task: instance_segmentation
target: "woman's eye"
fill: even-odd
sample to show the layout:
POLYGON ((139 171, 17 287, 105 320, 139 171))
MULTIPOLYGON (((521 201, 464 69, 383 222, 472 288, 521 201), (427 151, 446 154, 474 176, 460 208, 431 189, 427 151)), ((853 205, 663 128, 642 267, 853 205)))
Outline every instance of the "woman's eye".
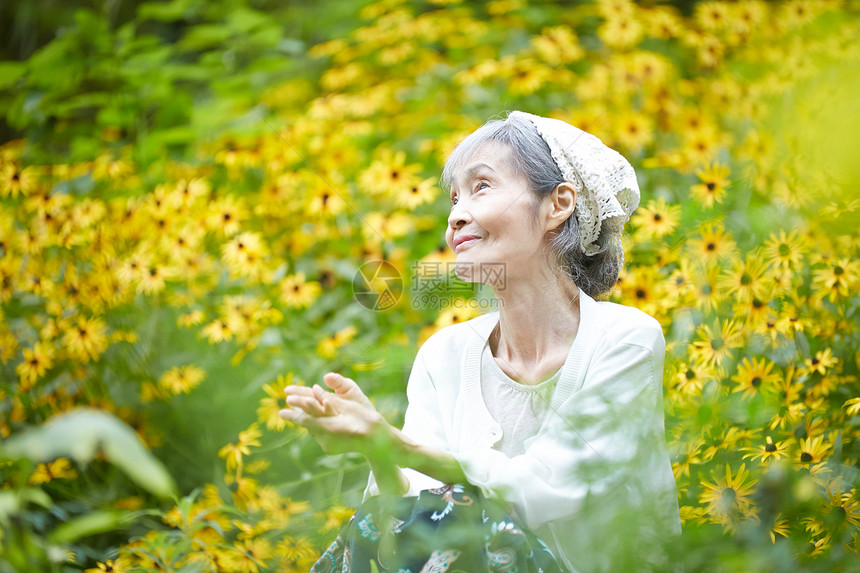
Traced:
POLYGON ((486 186, 489 187, 489 185, 485 182, 480 182, 477 187, 478 190, 480 190, 482 186, 486 186))
POLYGON ((452 196, 451 199, 452 206, 457 204, 456 203, 457 198, 456 196, 452 196))

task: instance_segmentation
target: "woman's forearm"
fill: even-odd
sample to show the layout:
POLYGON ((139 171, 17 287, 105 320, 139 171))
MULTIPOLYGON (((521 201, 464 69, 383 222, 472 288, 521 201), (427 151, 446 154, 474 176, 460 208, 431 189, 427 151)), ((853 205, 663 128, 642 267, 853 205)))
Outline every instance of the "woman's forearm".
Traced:
POLYGON ((400 465, 411 468, 426 475, 448 484, 457 483, 466 483, 467 479, 457 459, 451 454, 442 450, 417 443, 396 428, 391 429, 393 447, 400 465))
POLYGON ((383 462, 378 460, 369 459, 370 467, 380 493, 399 495, 405 494, 409 489, 409 480, 399 467, 395 464, 383 462))
POLYGON ((467 479, 457 459, 451 454, 442 450, 417 443, 398 429, 383 421, 383 426, 363 452, 368 460, 380 492, 404 495, 409 489, 409 480, 400 468, 408 467, 447 484, 458 483, 466 483, 467 479))

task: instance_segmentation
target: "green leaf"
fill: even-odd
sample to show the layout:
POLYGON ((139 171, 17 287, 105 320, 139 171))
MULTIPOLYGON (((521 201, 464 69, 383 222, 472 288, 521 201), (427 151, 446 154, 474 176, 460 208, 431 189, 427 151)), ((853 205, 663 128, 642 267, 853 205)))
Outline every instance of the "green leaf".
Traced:
POLYGON ((799 355, 803 358, 811 358, 810 348, 808 340, 802 331, 797 331, 795 335, 795 339, 799 355))
POLYGON ((0 492, 0 524, 8 521, 9 516, 16 514, 28 503, 34 503, 43 507, 48 508, 52 506, 52 501, 48 495, 42 490, 38 488, 26 488, 15 491, 11 490, 0 492))
POLYGON ((26 72, 26 65, 22 62, 2 61, 4 62, 0 62, 0 90, 12 85, 26 72))
POLYGON ((161 497, 168 497, 174 494, 175 486, 172 478, 159 460, 148 451, 132 428, 111 414, 90 408, 79 408, 52 418, 40 427, 29 429, 0 443, 0 456, 8 458, 26 458, 36 462, 46 462, 61 457, 69 457, 84 465, 94 458, 97 452, 101 451, 109 461, 118 467, 140 486, 161 497))
POLYGON ((49 542, 57 544, 64 544, 73 542, 83 537, 115 530, 131 512, 119 511, 96 511, 82 516, 59 526, 48 536, 49 542))

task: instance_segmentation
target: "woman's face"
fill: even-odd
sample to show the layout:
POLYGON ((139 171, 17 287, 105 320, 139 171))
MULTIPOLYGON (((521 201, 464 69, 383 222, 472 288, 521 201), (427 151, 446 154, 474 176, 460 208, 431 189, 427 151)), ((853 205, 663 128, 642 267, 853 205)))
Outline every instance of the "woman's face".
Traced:
POLYGON ((467 160, 455 175, 451 188, 452 206, 446 231, 446 243, 457 255, 456 275, 466 282, 481 282, 495 287, 498 277, 508 280, 528 276, 543 259, 535 256, 540 253, 544 234, 543 226, 531 224, 532 194, 522 173, 515 177, 512 163, 509 159, 509 149, 506 145, 490 143, 481 147, 467 160), (465 236, 476 236, 474 240, 455 245, 455 241, 465 236))

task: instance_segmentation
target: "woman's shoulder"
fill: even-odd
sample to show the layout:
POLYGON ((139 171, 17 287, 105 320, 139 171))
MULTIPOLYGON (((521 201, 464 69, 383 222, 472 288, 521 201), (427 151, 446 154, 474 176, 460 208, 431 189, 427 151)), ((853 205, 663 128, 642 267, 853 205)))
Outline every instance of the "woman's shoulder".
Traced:
POLYGON ((662 326, 654 317, 637 308, 608 301, 595 301, 593 316, 593 327, 599 334, 598 338, 608 343, 628 343, 652 347, 665 345, 662 326))

